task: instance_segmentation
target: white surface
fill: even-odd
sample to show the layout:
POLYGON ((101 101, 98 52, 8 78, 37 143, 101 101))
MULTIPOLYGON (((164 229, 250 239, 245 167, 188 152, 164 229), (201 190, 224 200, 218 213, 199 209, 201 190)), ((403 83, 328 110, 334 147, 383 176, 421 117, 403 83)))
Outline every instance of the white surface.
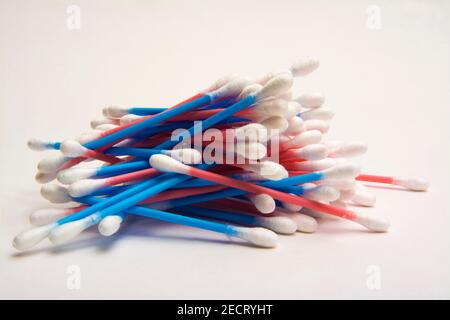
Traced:
POLYGON ((76 1, 1 1, 0 5, 0 149, 1 155, 0 298, 7 298, 426 298, 450 298, 449 173, 449 1, 297 1, 76 1), (379 198, 376 208, 363 210, 386 214, 393 222, 388 234, 371 234, 348 222, 324 221, 316 233, 281 237, 278 249, 260 249, 231 243, 222 236, 157 222, 137 220, 113 240, 99 237, 96 229, 64 247, 51 247, 48 242, 28 254, 18 254, 11 246, 12 236, 28 227, 28 215, 34 209, 46 206, 33 179, 36 163, 43 156, 26 149, 26 140, 33 136, 57 139, 76 136, 89 128, 89 121, 100 116, 102 107, 109 104, 169 105, 191 95, 225 73, 236 72, 256 76, 273 69, 288 67, 296 58, 311 55, 321 58, 321 68, 313 74, 295 83, 298 93, 308 90, 325 92, 327 105, 336 111, 330 135, 339 139, 366 141, 370 150, 363 160, 366 173, 426 176, 432 183, 428 193, 419 193, 372 188, 379 198), (81 7, 81 30, 69 31, 66 27, 66 8, 71 3, 81 7), (373 30, 366 27, 368 5, 377 5, 381 9, 382 29, 373 30), (69 290, 65 284, 74 265, 81 270, 81 289, 69 290), (375 269, 381 272, 381 290, 370 290, 365 282, 375 269))

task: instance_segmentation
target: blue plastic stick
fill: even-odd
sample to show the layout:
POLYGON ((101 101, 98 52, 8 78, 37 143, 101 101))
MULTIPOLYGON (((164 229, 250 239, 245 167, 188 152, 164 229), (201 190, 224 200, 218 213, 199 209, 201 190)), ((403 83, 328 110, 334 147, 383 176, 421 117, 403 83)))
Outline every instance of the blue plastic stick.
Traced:
POLYGON ((84 147, 91 149, 97 149, 99 148, 115 142, 121 139, 129 137, 139 132, 166 120, 201 106, 212 101, 212 97, 207 94, 196 99, 178 106, 177 108, 169 109, 152 117, 128 127, 122 129, 109 135, 84 144, 84 147))
POLYGON ((211 218, 226 221, 231 223, 235 223, 249 226, 253 226, 257 225, 258 217, 253 215, 250 215, 239 213, 222 211, 218 210, 213 210, 208 208, 187 206, 183 206, 175 211, 182 213, 186 213, 206 218, 211 218))
MULTIPOLYGON (((202 121, 202 126, 201 124, 202 130, 207 129, 221 121, 246 108, 254 104, 257 100, 255 95, 250 95, 236 103, 216 114, 202 121)), ((178 138, 173 140, 168 140, 157 147, 159 149, 168 149, 172 147, 178 143, 178 138)), ((187 129, 191 136, 195 136, 197 134, 198 126, 195 125, 187 129)))
MULTIPOLYGON (((126 213, 125 214, 120 212, 114 214, 123 216, 126 214, 130 214, 141 216, 177 224, 193 227, 207 230, 231 236, 235 236, 237 232, 233 226, 227 224, 200 219, 176 214, 162 211, 154 209, 137 206, 133 206, 126 209, 126 213)), ((83 198, 83 203, 94 205, 100 203, 99 199, 88 197, 90 198, 83 198)))

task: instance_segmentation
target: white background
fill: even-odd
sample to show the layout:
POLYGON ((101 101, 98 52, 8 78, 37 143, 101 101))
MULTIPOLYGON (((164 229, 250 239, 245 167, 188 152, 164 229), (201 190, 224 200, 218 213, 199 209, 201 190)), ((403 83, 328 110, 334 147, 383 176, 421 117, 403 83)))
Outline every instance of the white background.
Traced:
POLYGON ((0 5, 0 195, 1 199, 0 254, 0 298, 318 298, 450 298, 449 173, 449 1, 246 1, 238 0, 216 1, 2 1, 0 5), (323 64, 316 73, 295 83, 296 93, 312 90, 325 92, 328 106, 335 108, 336 114, 329 136, 345 140, 361 140, 368 143, 369 151, 362 161, 366 173, 424 176, 432 182, 428 193, 371 188, 378 197, 378 205, 369 211, 389 216, 393 226, 388 234, 372 234, 349 222, 322 221, 316 234, 281 237, 279 247, 270 251, 230 242, 221 235, 150 221, 136 220, 113 239, 103 239, 93 230, 71 243, 57 248, 44 241, 35 251, 19 254, 10 245, 15 234, 29 227, 28 214, 47 205, 39 196, 39 185, 34 182, 35 166, 42 155, 27 150, 26 142, 29 137, 64 139, 89 129, 89 120, 100 115, 101 108, 109 104, 168 106, 195 93, 222 75, 235 72, 255 77, 273 69, 288 67, 297 57, 317 56, 323 64), (68 30, 66 8, 72 3, 81 7, 81 30, 68 30), (80 267, 82 288, 70 291, 66 285, 70 265, 80 267), (370 29, 368 9, 371 4, 380 9, 381 29, 370 29), (372 291, 367 284, 373 270, 379 270, 381 289, 372 291))

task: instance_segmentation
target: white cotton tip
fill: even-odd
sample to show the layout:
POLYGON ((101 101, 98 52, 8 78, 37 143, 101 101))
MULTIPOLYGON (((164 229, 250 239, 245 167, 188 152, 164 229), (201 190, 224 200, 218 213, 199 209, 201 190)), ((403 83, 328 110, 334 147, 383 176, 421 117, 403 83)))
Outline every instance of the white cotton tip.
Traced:
POLYGON ((333 157, 340 157, 347 158, 356 157, 362 155, 367 152, 367 146, 365 143, 357 142, 353 142, 351 143, 344 143, 330 152, 330 156, 333 157))
POLYGON ((325 179, 350 179, 354 178, 359 175, 360 171, 360 167, 358 165, 347 163, 341 163, 343 164, 338 164, 335 166, 331 168, 321 171, 325 179))
POLYGON ((57 178, 60 183, 68 185, 80 180, 89 178, 93 176, 94 176, 98 169, 94 168, 70 168, 61 171, 58 173, 57 178))
POLYGON ((43 173, 52 173, 57 171, 70 159, 60 154, 56 154, 56 155, 49 156, 43 159, 39 162, 37 166, 39 171, 43 173))
POLYGON ((106 186, 106 179, 84 179, 75 182, 71 184, 68 188, 68 193, 73 197, 80 197, 88 195, 92 193, 105 186, 106 186))
POLYGON ((281 234, 291 234, 295 233, 297 229, 297 225, 295 221, 291 219, 287 216, 275 216, 271 217, 257 217, 257 221, 260 226, 271 230, 276 233, 281 234))
POLYGON ((300 96, 294 100, 300 103, 302 107, 307 108, 317 108, 323 105, 323 104, 325 100, 323 94, 316 92, 312 92, 314 93, 305 93, 300 96))
POLYGON ((321 106, 323 107, 320 107, 303 112, 299 115, 305 120, 320 120, 327 121, 331 120, 334 116, 335 115, 334 111, 330 108, 321 106))
POLYGON ((284 166, 278 163, 271 161, 263 161, 256 163, 247 165, 243 165, 244 169, 251 171, 257 174, 258 176, 268 180, 280 180, 288 177, 289 175, 288 171, 284 167, 284 166))
POLYGON ((301 133, 306 130, 305 122, 298 116, 294 116, 288 120, 288 127, 286 131, 285 130, 285 134, 293 135, 297 135, 301 133))
POLYGON ((235 130, 235 137, 236 137, 238 141, 261 142, 266 142, 268 139, 268 131, 266 127, 262 124, 258 123, 252 123, 245 125, 236 129, 235 130))
POLYGON ((315 219, 329 218, 333 218, 334 216, 329 214, 325 214, 305 207, 301 210, 301 214, 303 214, 311 217, 315 219))
POLYGON ((295 116, 296 116, 301 112, 301 108, 300 104, 294 101, 289 101, 286 113, 285 112, 284 117, 288 120, 295 116))
POLYGON ((355 189, 348 189, 346 190, 340 190, 340 196, 337 202, 341 201, 339 202, 351 201, 352 199, 355 195, 355 189))
POLYGON ((102 137, 102 131, 98 130, 91 130, 93 131, 83 133, 76 139, 80 144, 84 144, 93 141, 102 137))
MULTIPOLYGON (((282 206, 286 211, 291 212, 299 212, 303 207, 298 205, 287 202, 281 202, 282 206)), ((290 195, 294 195, 296 194, 292 194, 290 195)))
POLYGON ((187 174, 189 170, 189 166, 188 166, 169 156, 161 154, 154 154, 156 155, 152 155, 149 159, 149 163, 152 168, 154 168, 159 171, 166 172, 170 172, 183 174, 187 174))
POLYGON ((311 144, 298 149, 293 149, 300 158, 307 160, 320 160, 326 158, 328 153, 328 150, 326 146, 322 144, 311 144))
POLYGON ((107 124, 117 124, 117 120, 108 118, 100 118, 98 119, 94 119, 90 121, 90 125, 92 129, 94 129, 100 125, 107 124))
POLYGON ((255 94, 260 91, 263 87, 262 85, 256 83, 248 85, 244 88, 236 99, 238 101, 243 99, 248 96, 255 94))
POLYGON ((63 243, 72 239, 85 230, 93 224, 93 220, 91 216, 87 217, 79 220, 66 223, 59 226, 52 230, 49 235, 49 240, 54 244, 59 244, 63 243))
MULTIPOLYGON (((344 208, 342 209, 347 209, 348 206, 347 205, 345 201, 343 200, 341 200, 342 195, 342 191, 341 190, 341 195, 340 199, 336 200, 337 201, 330 202, 330 206, 331 205, 335 207, 344 208)), ((336 217, 332 216, 336 219, 340 219, 337 217, 336 217)))
POLYGON ((325 158, 325 159, 310 161, 305 161, 293 163, 291 168, 294 170, 307 171, 320 171, 331 168, 332 167, 336 165, 336 163, 333 159, 329 158, 325 158))
POLYGON ((355 188, 356 182, 354 178, 347 178, 345 179, 326 179, 324 182, 324 184, 328 185, 341 191, 348 190, 352 190, 355 188))
POLYGON ((328 132, 330 126, 328 122, 321 120, 305 120, 304 123, 305 130, 317 130, 321 132, 323 134, 327 132, 328 132))
POLYGON ((429 182, 425 179, 417 177, 395 177, 393 180, 393 184, 396 185, 401 186, 414 191, 426 191, 429 187, 429 182))
POLYGON ((336 189, 332 187, 326 185, 322 185, 316 186, 315 184, 311 184, 307 183, 309 184, 304 184, 305 192, 304 191, 304 196, 309 199, 322 202, 327 202, 334 201, 338 199, 340 195, 340 192, 336 189))
POLYGON ((222 77, 218 79, 210 86, 206 89, 203 91, 206 93, 216 90, 233 80, 234 80, 237 78, 239 78, 239 75, 235 73, 231 74, 229 74, 222 77))
POLYGON ((320 131, 316 130, 312 130, 308 131, 305 131, 301 133, 296 135, 288 141, 284 142, 283 145, 283 149, 290 149, 301 148, 308 145, 320 143, 322 138, 322 134, 320 131))
POLYGON ((251 142, 247 143, 237 143, 236 146, 236 153, 241 156, 247 159, 252 160, 257 160, 261 159, 266 156, 267 152, 267 148, 262 144, 257 142, 251 142))
POLYGON ((376 201, 376 195, 368 191, 365 187, 359 184, 356 184, 356 188, 355 188, 353 196, 352 195, 351 199, 353 202, 363 206, 371 207, 375 205, 376 201))
POLYGON ((254 107, 255 111, 262 115, 270 117, 271 116, 284 116, 287 114, 288 110, 288 102, 285 100, 276 98, 274 99, 265 100, 259 103, 254 107))
POLYGON ((342 141, 338 140, 327 140, 322 142, 331 150, 334 150, 339 148, 343 143, 342 141))
POLYGON ((386 232, 389 228, 390 224, 388 220, 384 217, 378 215, 374 215, 366 213, 358 213, 358 215, 352 220, 355 222, 360 224, 364 226, 370 230, 376 232, 386 232))
POLYGON ((290 101, 292 100, 293 96, 292 91, 286 91, 288 92, 284 92, 284 93, 279 95, 278 97, 283 100, 290 101))
POLYGON ((41 172, 37 172, 37 173, 35 176, 35 181, 36 181, 41 184, 43 184, 48 183, 52 181, 57 177, 57 173, 55 172, 45 173, 41 172))
POLYGON ((19 250, 25 250, 30 248, 34 246, 47 237, 52 230, 58 225, 55 224, 46 225, 28 230, 23 232, 19 234, 14 238, 12 243, 13 247, 19 250))
POLYGON ((61 208, 48 208, 44 209, 40 209, 35 211, 30 214, 30 223, 35 226, 41 226, 49 224, 68 215, 72 212, 71 209, 61 208))
POLYGON ((29 140, 28 140, 27 144, 30 149, 34 151, 42 151, 54 149, 50 146, 54 143, 51 141, 42 139, 34 138, 29 140))
POLYGON ((273 212, 275 210, 276 206, 275 200, 270 196, 266 194, 261 194, 253 195, 251 194, 247 196, 247 197, 254 205, 256 209, 260 212, 264 214, 268 214, 273 212))
POLYGON ((102 124, 100 125, 96 127, 95 126, 95 130, 98 130, 104 132, 102 131, 106 131, 118 128, 119 126, 115 124, 102 124))
POLYGON ((181 162, 185 164, 197 164, 201 163, 202 159, 202 153, 199 151, 195 149, 187 148, 183 148, 185 149, 178 149, 170 150, 164 153, 170 156, 176 160, 181 162))
POLYGON ((300 59, 293 63, 291 67, 291 71, 294 77, 305 76, 311 73, 317 69, 319 67, 320 63, 318 59, 314 58, 308 58, 306 59, 300 59))
POLYGON ((282 70, 281 69, 277 70, 271 71, 256 79, 254 81, 259 84, 264 85, 269 81, 278 75, 282 73, 290 73, 290 71, 288 70, 282 70))
POLYGON ((142 116, 131 114, 127 114, 120 118, 120 125, 125 125, 133 122, 138 120, 142 118, 142 116))
POLYGON ((101 220, 101 221, 98 226, 98 230, 101 235, 106 236, 110 236, 116 233, 119 229, 123 220, 122 216, 116 215, 110 215, 101 220))
POLYGON ((289 124, 285 117, 279 116, 272 116, 262 121, 261 124, 270 130, 277 130, 281 133, 288 129, 289 124))
POLYGON ((288 216, 293 220, 295 221, 297 227, 297 231, 305 233, 313 233, 317 230, 318 226, 317 220, 314 218, 310 216, 300 213, 290 213, 288 216))
POLYGON ((277 75, 266 83, 259 93, 257 93, 258 100, 266 99, 266 98, 279 96, 289 91, 292 86, 293 82, 293 78, 291 74, 286 72, 277 75))
POLYGON ((234 97, 239 96, 242 91, 245 87, 249 85, 249 81, 247 79, 243 78, 237 78, 230 81, 224 85, 217 89, 209 93, 213 98, 214 99, 222 98, 227 97, 234 97))
POLYGON ((243 227, 234 227, 234 229, 237 233, 236 236, 253 244, 260 247, 270 248, 274 248, 277 244, 278 236, 272 231, 264 228, 258 227, 253 228, 243 227))
POLYGON ((42 196, 43 197, 49 201, 53 203, 64 203, 72 201, 72 200, 68 193, 66 188, 62 186, 55 184, 45 184, 41 186, 40 192, 42 196))
POLYGON ((74 140, 66 140, 61 143, 60 151, 64 156, 75 157, 83 156, 88 150, 88 149, 81 145, 78 141, 74 140))
POLYGON ((103 115, 106 117, 114 119, 119 119, 125 115, 128 114, 128 108, 119 106, 108 106, 103 109, 103 115))

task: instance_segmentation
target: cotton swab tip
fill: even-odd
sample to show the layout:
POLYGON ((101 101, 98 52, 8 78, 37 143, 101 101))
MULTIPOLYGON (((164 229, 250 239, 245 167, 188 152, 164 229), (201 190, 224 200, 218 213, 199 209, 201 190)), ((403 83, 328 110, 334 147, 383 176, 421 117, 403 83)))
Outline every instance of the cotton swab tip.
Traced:
POLYGON ((392 180, 394 185, 398 185, 404 187, 413 191, 426 191, 429 187, 429 183, 426 179, 417 177, 396 177, 392 180))
POLYGON ((360 174, 360 168, 359 166, 355 164, 345 163, 341 163, 331 168, 321 171, 325 178, 326 179, 342 179, 353 178, 360 174))
POLYGON ((43 173, 51 173, 57 171, 66 163, 67 159, 66 157, 60 154, 55 155, 49 156, 41 160, 38 164, 38 170, 43 173))
POLYGON ((93 176, 96 172, 96 168, 68 168, 70 169, 63 170, 58 173, 57 178, 60 183, 65 184, 71 184, 79 180, 89 178, 93 176))
POLYGON ((38 171, 35 176, 35 179, 38 183, 43 184, 48 183, 52 181, 57 177, 56 172, 45 173, 41 172, 38 171))
POLYGON ((351 143, 344 143, 334 150, 332 150, 332 156, 335 157, 340 157, 349 158, 356 157, 362 155, 367 152, 367 146, 365 143, 359 142, 355 142, 351 143))
POLYGON ((275 97, 283 94, 289 90, 292 86, 293 82, 293 76, 289 73, 285 72, 278 75, 273 78, 267 82, 263 88, 257 94, 258 101, 259 100, 265 99, 269 97, 275 97))
POLYGON ((60 150, 63 155, 71 157, 78 157, 84 155, 85 153, 88 149, 81 145, 78 141, 74 140, 66 140, 61 143, 61 145, 60 150))
POLYGON ((92 225, 93 222, 91 217, 89 216, 79 220, 66 223, 59 226, 52 230, 49 235, 49 240, 54 244, 60 244, 65 242, 75 237, 83 231, 92 225))
POLYGON ((320 65, 320 61, 318 59, 314 58, 309 58, 307 59, 300 59, 295 62, 291 67, 291 71, 294 77, 305 76, 311 73, 317 69, 320 65))
POLYGON ((98 230, 101 235, 106 236, 110 236, 116 233, 119 229, 123 220, 124 219, 120 216, 116 215, 110 215, 112 216, 108 216, 101 220, 101 221, 98 226, 98 230))
POLYGON ((287 216, 295 221, 297 226, 297 231, 304 233, 313 233, 317 230, 318 226, 317 220, 314 218, 310 216, 300 213, 289 213, 291 214, 287 214, 287 216))
POLYGON ((305 183, 304 188, 311 187, 305 191, 305 197, 317 201, 323 201, 327 202, 334 201, 338 199, 340 195, 340 192, 336 189, 332 187, 325 185, 315 186, 317 185, 311 184, 306 184, 305 183))
POLYGON ((384 232, 388 231, 390 224, 390 222, 384 217, 377 215, 373 215, 365 213, 359 213, 355 219, 354 217, 354 221, 364 226, 370 230, 376 232, 384 232))
POLYGON ((53 148, 49 147, 52 143, 51 141, 44 140, 42 139, 35 138, 28 140, 27 144, 30 149, 34 151, 42 151, 50 149, 52 149, 53 148))
POLYGON ((317 108, 323 105, 323 104, 325 100, 323 93, 313 92, 311 93, 305 93, 300 96, 294 100, 300 103, 302 107, 307 108, 317 108))
POLYGON ((302 158, 306 160, 320 160, 326 158, 327 154, 328 154, 328 150, 326 146, 322 144, 312 144, 304 147, 300 149, 298 149, 298 155, 302 158))
POLYGON ((65 203, 71 201, 71 199, 65 187, 57 185, 58 184, 45 184, 41 186, 40 192, 42 196, 43 197, 49 201, 53 203, 65 203))
POLYGON ((19 250, 25 250, 30 248, 34 246, 48 236, 51 231, 58 225, 55 224, 46 225, 25 231, 21 233, 14 238, 12 243, 13 247, 19 250))
POLYGON ((241 227, 234 227, 235 231, 237 232, 236 236, 253 244, 260 247, 270 248, 274 248, 277 244, 278 236, 273 231, 263 228, 257 227, 253 228, 241 227))
POLYGON ((127 114, 128 114, 128 108, 123 107, 119 106, 108 106, 103 109, 103 114, 104 116, 109 118, 118 119, 127 114))
POLYGON ((273 212, 275 210, 276 206, 275 200, 270 196, 266 194, 259 194, 257 195, 249 195, 248 199, 249 198, 255 206, 256 209, 260 212, 264 214, 269 214, 273 212))
POLYGON ((183 174, 187 173, 189 169, 190 168, 186 165, 169 156, 161 154, 155 154, 150 157, 149 162, 150 166, 154 168, 159 171, 166 172, 171 172, 183 174))
POLYGON ((70 185, 67 190, 70 196, 75 197, 80 197, 88 195, 101 188, 105 186, 106 186, 106 179, 84 179, 77 181, 70 185))
POLYGON ((286 216, 274 216, 272 217, 259 217, 258 220, 261 226, 273 231, 276 233, 281 234, 292 234, 296 232, 297 228, 297 224, 291 219, 286 216))

